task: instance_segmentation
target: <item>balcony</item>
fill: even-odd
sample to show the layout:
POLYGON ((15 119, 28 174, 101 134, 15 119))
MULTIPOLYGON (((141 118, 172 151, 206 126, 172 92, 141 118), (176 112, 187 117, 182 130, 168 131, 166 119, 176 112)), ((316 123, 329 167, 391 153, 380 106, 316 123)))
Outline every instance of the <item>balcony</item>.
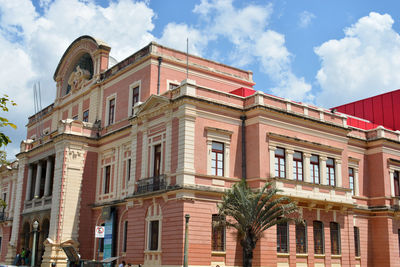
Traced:
POLYGON ((160 176, 151 177, 143 179, 140 179, 137 183, 137 189, 134 194, 142 194, 166 189, 166 176, 164 175, 158 175, 160 176))
POLYGON ((335 187, 327 185, 316 184, 300 181, 292 180, 281 178, 273 178, 272 180, 274 185, 281 190, 281 194, 292 197, 305 200, 312 202, 327 202, 341 204, 352 205, 356 202, 352 199, 352 194, 350 189, 339 187, 335 187))
POLYGON ((51 209, 52 197, 53 196, 45 196, 47 197, 37 198, 30 200, 25 201, 24 206, 24 213, 36 211, 51 209))

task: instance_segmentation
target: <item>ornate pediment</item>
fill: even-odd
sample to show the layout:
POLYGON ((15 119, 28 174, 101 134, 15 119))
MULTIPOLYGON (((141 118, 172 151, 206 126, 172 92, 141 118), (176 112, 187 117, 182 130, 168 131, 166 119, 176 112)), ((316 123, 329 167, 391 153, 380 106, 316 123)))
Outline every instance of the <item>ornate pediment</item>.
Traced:
POLYGON ((150 113, 157 110, 161 110, 162 108, 163 107, 169 104, 170 100, 163 96, 153 95, 145 101, 140 107, 136 115, 147 113, 150 113))

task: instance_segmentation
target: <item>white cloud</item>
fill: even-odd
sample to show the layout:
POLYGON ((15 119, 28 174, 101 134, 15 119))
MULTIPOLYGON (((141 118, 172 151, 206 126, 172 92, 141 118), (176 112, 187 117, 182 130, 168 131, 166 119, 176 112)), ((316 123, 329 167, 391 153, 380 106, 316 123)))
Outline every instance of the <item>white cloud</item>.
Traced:
POLYGON ((165 27, 162 36, 158 41, 161 44, 170 47, 174 48, 181 51, 187 51, 187 37, 189 40, 189 53, 196 55, 202 55, 203 50, 206 46, 209 40, 198 30, 190 27, 185 24, 168 23, 165 27))
POLYGON ((323 91, 316 97, 318 104, 325 105, 330 107, 363 98, 400 88, 400 36, 392 27, 394 22, 390 15, 371 12, 369 15, 361 18, 352 26, 344 30, 345 37, 338 40, 330 40, 315 48, 315 53, 321 58, 321 67, 316 76, 316 78, 323 91))
POLYGON ((316 16, 314 14, 308 11, 303 11, 299 16, 299 25, 301 28, 305 28, 309 26, 313 18, 314 19, 316 16))
POLYGON ((227 39, 235 46, 230 56, 231 60, 230 64, 242 67, 255 62, 260 63, 263 72, 267 74, 275 84, 273 88, 264 88, 265 90, 270 89, 272 93, 282 97, 287 97, 294 100, 303 101, 312 101, 313 97, 311 94, 311 85, 305 82, 304 78, 299 78, 292 72, 291 67, 292 56, 285 46, 285 39, 284 35, 267 28, 273 9, 271 4, 262 5, 256 5, 250 4, 240 9, 235 7, 232 0, 202 0, 200 4, 195 6, 194 12, 202 15, 206 24, 206 32, 210 39, 223 37, 227 39))
POLYGON ((6 115, 19 126, 17 132, 8 129, 4 129, 12 138, 13 142, 7 149, 10 153, 15 152, 21 140, 25 138, 26 132, 25 126, 28 116, 33 114, 33 97, 32 88, 34 81, 40 80, 42 87, 42 107, 46 106, 54 101, 55 93, 55 85, 52 76, 63 53, 73 40, 82 35, 90 35, 105 41, 112 47, 111 54, 120 61, 155 38, 151 33, 154 27, 152 20, 155 15, 146 3, 127 0, 112 1, 105 9, 91 1, 69 0, 41 0, 39 4, 42 9, 43 14, 38 14, 30 0, 9 1, 5 0, 0 0, 0 62, 7 62, 3 67, 7 70, 0 73, 0 93, 7 93, 19 105, 6 115))

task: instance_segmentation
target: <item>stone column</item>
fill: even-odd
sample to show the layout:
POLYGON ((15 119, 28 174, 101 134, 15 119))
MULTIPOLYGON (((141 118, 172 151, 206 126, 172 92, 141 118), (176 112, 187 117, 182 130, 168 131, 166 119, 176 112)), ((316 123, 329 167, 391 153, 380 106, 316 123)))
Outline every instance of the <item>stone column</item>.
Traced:
POLYGON ((148 176, 148 151, 147 128, 147 124, 145 124, 145 126, 141 129, 143 129, 142 134, 142 160, 141 173, 141 177, 138 178, 140 179, 147 178, 148 176))
POLYGON ((285 167, 286 169, 286 178, 292 180, 294 178, 293 175, 293 157, 294 151, 289 149, 286 149, 285 167))
POLYGON ((42 162, 39 161, 37 165, 37 171, 36 176, 35 187, 34 198, 39 198, 40 192, 40 187, 42 172, 42 162))
MULTIPOLYGON (((32 177, 33 168, 32 165, 29 164, 28 171, 28 175, 26 189, 25 201, 30 200, 31 191, 32 177)), ((19 168, 21 167, 20 165, 19 168)))
POLYGON ((311 154, 307 153, 305 153, 303 154, 304 158, 304 164, 303 169, 304 181, 309 183, 313 182, 311 181, 310 166, 310 162, 311 154))
POLYGON ((45 185, 44 196, 49 196, 50 190, 51 190, 50 185, 52 170, 52 162, 50 156, 47 160, 46 170, 45 185))
POLYGON ((320 184, 327 185, 328 183, 327 184, 327 180, 326 165, 327 157, 325 157, 321 156, 320 159, 320 184))
POLYGON ((335 164, 336 186, 338 187, 342 187, 342 175, 341 160, 335 160, 335 164))
POLYGON ((270 146, 269 149, 269 153, 270 159, 269 157, 270 165, 270 178, 275 177, 275 153, 276 147, 274 147, 270 146))
MULTIPOLYGON (((12 224, 12 229, 11 236, 10 240, 8 244, 8 249, 6 257, 6 262, 9 266, 12 264, 16 254, 16 250, 18 242, 20 221, 22 209, 22 195, 24 183, 25 169, 27 162, 27 158, 23 157, 20 157, 19 160, 18 175, 16 188, 15 192, 16 196, 15 195, 14 214, 12 224)), ((32 175, 32 169, 31 172, 32 175)), ((28 172, 29 174, 29 169, 28 172)))

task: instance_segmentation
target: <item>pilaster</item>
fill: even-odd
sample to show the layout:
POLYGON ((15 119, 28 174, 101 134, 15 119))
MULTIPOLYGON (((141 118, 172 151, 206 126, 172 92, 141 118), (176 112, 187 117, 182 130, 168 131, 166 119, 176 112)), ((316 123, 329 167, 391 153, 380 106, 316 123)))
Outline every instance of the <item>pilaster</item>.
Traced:
POLYGON ((286 169, 286 178, 290 180, 294 179, 293 178, 293 157, 294 151, 290 149, 286 149, 286 157, 285 161, 286 169))
POLYGON ((19 236, 20 217, 23 203, 22 204, 23 181, 24 181, 25 169, 27 162, 27 158, 22 156, 19 160, 18 175, 17 182, 16 195, 14 209, 14 214, 13 218, 12 227, 11 237, 8 245, 8 249, 6 257, 6 263, 11 265, 16 254, 17 245, 19 236))
POLYGON ((270 146, 269 149, 269 154, 270 158, 269 156, 270 162, 270 178, 275 177, 275 153, 276 147, 274 147, 270 146))
POLYGON ((57 266, 66 266, 65 255, 60 249, 61 244, 65 242, 69 242, 73 244, 78 244, 78 238, 80 211, 81 188, 84 165, 87 149, 84 143, 69 141, 63 141, 55 145, 56 154, 54 176, 53 195, 51 211, 51 216, 49 234, 49 238, 46 242, 45 248, 45 252, 43 256, 42 266, 50 266, 54 261, 57 266))
POLYGON ((310 166, 310 162, 311 154, 309 153, 304 153, 304 166, 303 170, 304 174, 304 181, 309 183, 313 182, 311 181, 310 166))
POLYGON ((320 175, 321 179, 320 184, 327 185, 327 183, 328 185, 327 180, 326 165, 327 157, 320 157, 320 171, 321 169, 320 175))
POLYGON ((178 154, 177 179, 176 177, 177 184, 183 185, 188 184, 194 184, 194 171, 195 173, 194 164, 194 156, 195 134, 195 129, 196 111, 194 106, 189 104, 185 104, 180 107, 178 118, 179 116, 179 131, 178 154))

